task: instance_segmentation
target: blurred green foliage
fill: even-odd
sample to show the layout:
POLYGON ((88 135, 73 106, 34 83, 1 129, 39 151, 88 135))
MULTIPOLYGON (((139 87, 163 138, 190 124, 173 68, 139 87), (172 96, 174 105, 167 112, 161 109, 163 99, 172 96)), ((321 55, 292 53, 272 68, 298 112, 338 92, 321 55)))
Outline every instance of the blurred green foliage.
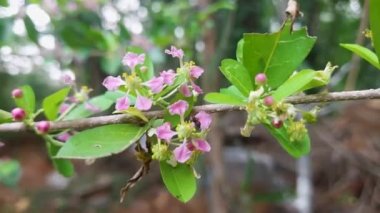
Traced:
MULTIPOLYGON (((0 94, 0 108, 10 110, 13 106, 9 94, 12 89, 27 82, 35 88, 38 103, 41 103, 42 98, 63 86, 58 80, 57 76, 61 71, 70 70, 76 73, 79 84, 86 84, 94 89, 93 95, 103 91, 100 83, 106 75, 115 75, 122 71, 120 60, 125 51, 130 45, 141 46, 149 55, 157 66, 156 72, 171 66, 172 61, 162 54, 162 50, 173 44, 185 49, 186 56, 202 62, 205 45, 204 34, 210 30, 215 31, 216 56, 214 67, 208 67, 210 72, 214 72, 221 58, 234 57, 237 43, 245 32, 264 32, 278 30, 284 18, 284 7, 286 1, 215 0, 205 6, 189 0, 172 0, 158 1, 146 0, 126 1, 106 1, 102 0, 92 1, 76 1, 60 0, 52 4, 37 0, 26 1, 25 5, 15 5, 15 3, 2 0, 0 6, 7 6, 18 9, 16 13, 1 12, 0 17, 0 80, 2 87, 0 94), (34 12, 37 6, 46 13, 49 20, 45 26, 40 26, 34 12), (45 47, 47 38, 53 38, 53 48, 45 47), (16 32, 23 24, 25 33, 16 32), (31 54, 26 49, 32 49, 35 53, 31 54)), ((307 25, 310 35, 318 37, 316 45, 302 66, 317 69, 324 67, 327 61, 342 66, 350 60, 352 54, 339 47, 339 43, 354 43, 357 33, 363 1, 349 0, 314 0, 300 2, 304 15, 295 26, 307 25)), ((363 62, 358 84, 359 88, 374 87, 380 83, 378 71, 363 62)), ((343 87, 344 80, 338 87, 343 87)))

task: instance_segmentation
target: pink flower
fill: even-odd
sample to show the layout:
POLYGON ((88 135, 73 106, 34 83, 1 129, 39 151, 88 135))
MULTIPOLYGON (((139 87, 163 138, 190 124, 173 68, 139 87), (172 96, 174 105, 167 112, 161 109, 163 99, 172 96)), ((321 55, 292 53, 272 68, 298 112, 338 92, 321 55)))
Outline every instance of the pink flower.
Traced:
POLYGON ((62 82, 66 85, 73 85, 75 81, 74 76, 69 74, 70 73, 64 73, 61 77, 62 82))
POLYGON ((55 137, 60 141, 65 142, 68 140, 70 140, 68 139, 72 136, 71 134, 67 132, 64 132, 59 134, 55 137))
POLYGON ((141 64, 143 64, 145 59, 145 54, 138 54, 129 52, 123 57, 122 61, 123 65, 130 67, 132 69, 134 69, 136 65, 141 64))
POLYGON ((204 70, 204 69, 198 66, 192 66, 190 70, 190 74, 193 78, 197 79, 203 74, 204 70))
POLYGON ((84 105, 85 109, 86 109, 94 113, 100 112, 102 110, 97 106, 95 106, 95 105, 88 102, 85 102, 84 105))
POLYGON ((115 108, 118 112, 119 111, 125 110, 129 108, 129 101, 128 96, 123 96, 125 97, 122 97, 118 99, 117 99, 115 108))
POLYGON ((192 82, 191 83, 192 87, 194 91, 198 94, 202 94, 203 92, 203 91, 199 86, 192 82))
POLYGON ((198 120, 200 124, 200 128, 203 130, 204 130, 209 128, 212 121, 212 119, 211 115, 203 111, 198 112, 195 116, 196 119, 198 120))
POLYGON ((192 94, 189 88, 186 84, 183 84, 179 89, 180 92, 186 97, 190 97, 192 94))
POLYGON ((197 150, 204 152, 209 152, 211 149, 211 147, 207 141, 202 139, 196 139, 192 141, 193 143, 193 144, 197 150))
POLYGON ((167 122, 162 125, 156 128, 156 134, 158 138, 163 140, 170 141, 173 136, 177 133, 171 130, 171 126, 169 122, 167 122))
POLYGON ((41 134, 45 134, 48 133, 48 132, 50 128, 50 122, 48 121, 41 121, 37 123, 36 122, 36 127, 37 131, 41 134))
POLYGON ((169 106, 169 111, 171 115, 175 115, 175 114, 179 115, 183 115, 188 108, 188 106, 189 106, 187 102, 183 100, 180 100, 176 102, 169 106))
POLYGON ((138 95, 136 101, 135 107, 140 110, 145 111, 145 110, 149 110, 152 106, 153 101, 150 99, 146 97, 138 95))
POLYGON ((111 76, 109 76, 105 78, 102 84, 107 88, 107 90, 113 91, 118 89, 119 86, 120 88, 120 86, 125 84, 125 83, 121 78, 120 76, 115 77, 111 76))
POLYGON ((174 83, 174 80, 176 75, 173 70, 169 69, 171 70, 165 71, 163 71, 159 74, 161 75, 159 76, 163 78, 163 82, 168 85, 170 85, 174 83))
POLYGON ((152 91, 153 93, 157 93, 161 92, 164 86, 164 81, 163 77, 155 77, 145 83, 152 91))
POLYGON ((180 163, 184 163, 191 158, 192 152, 187 147, 186 141, 185 143, 184 141, 181 145, 174 149, 174 151, 173 151, 175 159, 180 163))
POLYGON ((177 49, 174 45, 173 47, 172 45, 170 50, 168 49, 165 50, 165 53, 177 58, 182 59, 184 55, 184 53, 182 49, 177 49))

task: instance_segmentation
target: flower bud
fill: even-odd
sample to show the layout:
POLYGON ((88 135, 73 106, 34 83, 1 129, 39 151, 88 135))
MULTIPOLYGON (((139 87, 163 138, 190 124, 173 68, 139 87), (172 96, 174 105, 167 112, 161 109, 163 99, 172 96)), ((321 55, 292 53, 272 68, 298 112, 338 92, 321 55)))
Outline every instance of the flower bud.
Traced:
POLYGON ((272 126, 276 128, 281 128, 283 125, 283 121, 279 119, 276 118, 272 120, 272 126))
POLYGON ((49 131, 50 127, 50 122, 48 121, 41 121, 37 123, 36 126, 37 131, 42 134, 46 134, 49 131))
POLYGON ((24 97, 23 96, 23 91, 21 89, 17 88, 18 89, 14 89, 12 92, 12 97, 16 99, 24 97))
POLYGON ((166 160, 170 158, 170 152, 167 145, 165 144, 154 144, 152 148, 152 159, 160 161, 166 160))
POLYGON ((275 102, 273 97, 272 96, 269 96, 265 97, 263 101, 264 105, 269 107, 273 105, 274 103, 275 102))
POLYGON ((255 83, 258 85, 263 85, 267 82, 267 78, 265 74, 263 73, 258 73, 255 78, 255 83))
POLYGON ((21 108, 16 108, 11 111, 12 116, 15 121, 22 121, 25 117, 26 116, 26 112, 21 108))

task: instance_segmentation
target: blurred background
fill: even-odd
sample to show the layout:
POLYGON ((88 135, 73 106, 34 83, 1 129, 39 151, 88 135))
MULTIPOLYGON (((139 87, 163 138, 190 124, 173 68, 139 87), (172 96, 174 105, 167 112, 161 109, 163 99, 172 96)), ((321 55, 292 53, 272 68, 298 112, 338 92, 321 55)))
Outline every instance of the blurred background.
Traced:
MULTIPOLYGON (((195 212, 303 212, 380 212, 380 103, 376 100, 325 104, 318 123, 309 127, 313 145, 311 155, 297 160, 287 155, 267 132, 258 127, 249 138, 240 137, 240 127, 244 125, 245 115, 239 112, 220 114, 215 118, 213 130, 210 134, 209 140, 213 151, 201 159, 197 167, 201 177, 196 197, 187 204, 183 204, 171 197, 162 184, 157 165, 153 163, 151 172, 129 192, 126 203, 119 204, 119 190, 139 167, 131 149, 115 156, 98 160, 91 164, 81 161, 75 161, 77 172, 73 178, 64 178, 54 171, 47 155, 43 141, 31 134, 0 134, 0 212, 195 212)), ((108 75, 116 75, 122 73, 121 58, 130 45, 141 46, 154 61, 156 72, 176 66, 173 60, 163 54, 163 50, 173 44, 184 49, 187 59, 192 59, 205 68, 206 72, 200 82, 205 91, 216 91, 227 83, 217 69, 222 58, 235 58, 236 45, 245 32, 272 32, 279 29, 285 17, 286 0, 120 0, 0 0, 0 109, 9 111, 14 107, 10 94, 13 88, 26 84, 30 85, 35 89, 39 104, 45 96, 62 87, 61 76, 65 73, 74 73, 78 84, 91 86, 93 96, 105 92, 100 82, 108 75)), ((371 43, 363 33, 368 27, 368 0, 310 0, 299 2, 304 15, 294 27, 307 26, 310 34, 318 37, 316 45, 302 66, 322 70, 328 61, 340 67, 334 76, 328 90, 334 91, 375 88, 380 86, 380 72, 340 47, 338 43, 356 43, 371 47, 371 43)))

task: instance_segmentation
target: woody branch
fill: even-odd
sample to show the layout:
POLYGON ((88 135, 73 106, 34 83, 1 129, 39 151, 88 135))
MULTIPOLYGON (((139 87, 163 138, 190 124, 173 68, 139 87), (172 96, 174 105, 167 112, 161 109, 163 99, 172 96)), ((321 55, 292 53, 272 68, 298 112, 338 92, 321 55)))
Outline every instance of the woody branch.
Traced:
MULTIPOLYGON (((369 89, 369 90, 338 92, 322 94, 295 96, 287 98, 285 101, 293 104, 303 104, 327 102, 333 102, 353 100, 380 99, 380 89, 369 89)), ((72 129, 81 130, 109 124, 131 123, 135 123, 137 124, 142 123, 141 120, 133 116, 126 114, 121 114, 117 115, 110 115, 64 121, 51 122, 50 132, 68 129, 72 129)), ((218 104, 210 104, 206 105, 202 105, 194 107, 194 112, 204 111, 210 113, 233 111, 244 110, 244 107, 218 104)), ((21 122, 0 124, 0 133, 12 132, 15 133, 28 131, 29 128, 21 122)), ((161 111, 154 111, 146 112, 145 115, 148 118, 159 118, 164 115, 164 111, 160 110, 161 111)))

